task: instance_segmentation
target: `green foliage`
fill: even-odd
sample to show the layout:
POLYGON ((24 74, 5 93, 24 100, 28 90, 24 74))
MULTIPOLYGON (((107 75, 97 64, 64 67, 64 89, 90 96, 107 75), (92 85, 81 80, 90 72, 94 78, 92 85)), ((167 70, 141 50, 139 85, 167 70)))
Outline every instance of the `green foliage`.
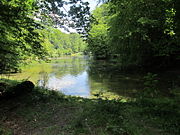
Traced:
MULTIPOLYGON (((142 121, 145 123, 149 123, 152 129, 153 127, 154 129, 155 125, 160 129, 163 129, 165 133, 166 132, 170 134, 178 135, 180 130, 178 124, 179 126, 179 120, 180 110, 179 112, 180 107, 179 104, 177 104, 179 101, 179 97, 177 97, 172 99, 170 98, 153 98, 155 99, 148 98, 144 98, 140 100, 137 101, 137 106, 136 110, 134 110, 136 116, 144 119, 142 121), (139 115, 136 115, 137 114, 139 115)), ((153 132, 153 129, 152 130, 153 132)))
MULTIPOLYGON (((27 95, 22 96, 9 100, 1 100, 0 105, 0 126, 0 133, 7 134, 11 134, 12 130, 13 132, 29 134, 30 132, 34 134, 58 134, 62 133, 67 134, 82 134, 86 135, 91 134, 100 135, 98 134, 107 135, 118 135, 123 134, 140 135, 140 134, 144 135, 167 134, 179 135, 180 127, 179 129, 180 114, 179 97, 171 98, 142 98, 135 101, 130 101, 123 103, 118 100, 103 100, 102 98, 94 99, 90 99, 82 98, 78 97, 66 96, 56 91, 51 91, 47 89, 41 88, 35 88, 32 92, 27 95), (9 121, 11 124, 7 125, 9 121), (18 125, 18 127, 14 125, 18 125)), ((153 78, 156 76, 149 73, 147 78, 153 78)))
POLYGON ((12 131, 9 129, 1 128, 0 126, 0 134, 3 135, 13 135, 12 131))
POLYGON ((35 22, 35 21, 32 17, 32 13, 34 9, 33 5, 34 1, 30 0, 26 1, 16 1, 12 0, 8 1, 4 0, 0 2, 0 8, 2 9, 0 12, 0 28, 1 32, 0 39, 0 47, 1 45, 0 54, 0 73, 10 71, 14 71, 15 73, 18 69, 20 63, 28 56, 35 56, 35 55, 40 58, 43 58, 45 53, 43 47, 42 47, 40 38, 39 34, 34 31, 37 28, 42 28, 39 23, 35 22))
POLYGON ((59 57, 63 55, 69 55, 77 53, 82 53, 84 52, 86 48, 86 44, 81 37, 81 35, 76 33, 72 33, 68 34, 64 33, 57 29, 49 27, 46 27, 46 29, 41 30, 37 31, 42 35, 42 39, 44 42, 42 44, 44 48, 45 48, 49 55, 49 57, 59 57))
POLYGON ((97 58, 108 58, 110 54, 110 50, 108 42, 108 37, 107 32, 108 28, 107 21, 109 17, 108 16, 108 5, 105 4, 100 7, 99 7, 93 12, 93 16, 95 19, 94 23, 91 24, 91 29, 90 29, 87 42, 88 42, 88 50, 97 58))
POLYGON ((174 3, 178 1, 172 0, 140 0, 111 0, 94 11, 94 17, 97 21, 97 23, 91 23, 91 29, 89 33, 89 40, 94 39, 98 41, 94 43, 89 42, 89 48, 92 53, 95 49, 99 53, 93 53, 95 56, 100 54, 106 55, 106 52, 109 54, 107 55, 118 56, 119 60, 122 64, 122 66, 141 66, 145 68, 154 67, 163 67, 174 66, 179 60, 180 45, 179 44, 179 21, 178 14, 179 16, 178 6, 174 3), (93 34, 99 32, 104 34, 103 38, 99 38, 100 34, 93 34), (107 26, 103 28, 101 25, 107 26), (103 47, 108 51, 104 51, 103 47), (100 21, 103 18, 104 22, 100 21), (101 31, 98 30, 101 29, 101 31))
MULTIPOLYGON (((42 38, 38 31, 44 28, 41 24, 50 25, 54 25, 61 27, 66 24, 69 25, 69 21, 67 18, 67 16, 75 17, 73 22, 77 29, 79 26, 80 32, 84 32, 86 27, 88 26, 89 7, 87 2, 82 2, 81 0, 65 2, 66 1, 56 0, 52 1, 46 0, 41 1, 33 0, 0 0, 0 7, 1 8, 0 15, 0 47, 1 45, 0 52, 0 73, 14 72, 18 71, 21 64, 26 60, 31 58, 36 60, 39 59, 44 59, 47 54, 45 51, 49 49, 47 43, 50 47, 50 42, 42 38), (69 14, 63 13, 64 9, 62 10, 63 6, 69 3, 72 8, 70 8, 69 14), (79 5, 75 3, 80 2, 79 5), (75 10, 77 12, 71 12, 75 10), (78 17, 77 14, 81 14, 78 17), (87 16, 85 18, 81 16, 87 16), (45 44, 46 48, 43 48, 45 44)), ((68 47, 69 51, 66 53, 71 53, 71 51, 68 47)))
POLYGON ((158 94, 158 87, 157 86, 158 82, 157 78, 157 74, 149 73, 148 72, 146 76, 144 76, 144 89, 143 93, 139 94, 143 97, 141 98, 148 97, 153 98, 158 96, 159 92, 158 94))
POLYGON ((123 113, 124 105, 115 100, 111 100, 111 101, 108 100, 104 100, 100 98, 96 99, 98 100, 93 101, 87 100, 83 100, 83 102, 82 102, 85 106, 82 111, 78 116, 73 122, 72 126, 75 130, 75 133, 78 134, 99 134, 106 135, 112 134, 114 135, 125 134, 127 133, 125 128, 124 127, 124 120, 123 113))

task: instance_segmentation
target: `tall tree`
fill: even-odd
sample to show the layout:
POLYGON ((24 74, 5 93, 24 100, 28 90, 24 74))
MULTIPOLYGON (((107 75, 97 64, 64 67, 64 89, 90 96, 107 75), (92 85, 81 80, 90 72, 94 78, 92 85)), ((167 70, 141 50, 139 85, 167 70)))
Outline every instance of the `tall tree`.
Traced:
MULTIPOLYGON (((131 66, 129 65, 141 66, 145 68, 158 66, 161 67, 172 66, 178 62, 179 60, 180 47, 179 40, 179 32, 178 15, 179 13, 178 8, 179 2, 175 0, 112 0, 109 2, 107 2, 107 9, 102 11, 102 13, 108 13, 106 19, 107 29, 103 30, 100 33, 106 32, 108 38, 99 39, 102 41, 106 40, 107 45, 105 45, 110 55, 115 55, 119 56, 119 60, 123 66, 131 66)), ((98 44, 89 44, 90 48, 93 45, 95 46, 89 49, 93 52, 93 49, 100 46, 98 44)), ((98 38, 99 34, 97 35, 89 32, 89 40, 94 34, 94 39, 98 38)), ((90 32, 94 30, 93 23, 90 32)), ((105 16, 99 16, 101 19, 105 16)), ((98 23, 94 26, 100 26, 98 23)), ((94 18, 98 20, 98 16, 94 18)), ((102 49, 99 49, 99 53, 102 49)))
POLYGON ((177 42, 177 36, 175 32, 176 27, 175 18, 175 12, 174 4, 175 6, 174 0, 140 0, 142 1, 136 0, 119 0, 121 1, 112 0, 111 4, 111 8, 114 13, 113 17, 110 22, 110 29, 109 33, 111 40, 110 42, 115 46, 117 53, 119 52, 121 61, 125 66, 130 64, 135 65, 139 65, 147 67, 150 66, 167 66, 172 64, 172 58, 174 61, 177 57, 177 52, 179 52, 179 45, 177 42))
POLYGON ((36 55, 40 57, 43 57, 43 49, 40 43, 39 34, 33 31, 37 28, 42 28, 39 23, 35 22, 35 21, 32 17, 32 13, 34 10, 34 2, 30 0, 24 1, 17 1, 11 0, 9 1, 3 0, 1 1, 0 2, 0 9, 1 7, 0 14, 0 28, 1 32, 0 39, 0 47, 1 45, 0 52, 0 72, 8 71, 10 70, 17 71, 20 60, 24 59, 26 55, 36 55))
POLYGON ((42 39, 38 32, 34 31, 37 29, 43 29, 42 23, 46 25, 51 24, 49 23, 54 22, 56 26, 58 26, 74 24, 74 26, 79 27, 81 32, 85 31, 85 27, 89 24, 87 18, 89 14, 88 8, 88 3, 85 3, 80 0, 69 0, 68 2, 60 0, 7 0, 1 0, 0 3, 0 47, 0 73, 12 71, 17 71, 20 62, 21 64, 23 60, 27 59, 27 57, 31 56, 35 58, 39 58, 44 59, 46 52, 42 45, 42 39), (72 7, 68 14, 63 12, 63 6, 68 4, 72 7), (67 20, 69 19, 69 15, 73 17, 77 17, 74 22, 67 20), (87 17, 85 18, 81 17, 82 14, 87 17), (77 16, 78 13, 80 16, 77 16))
POLYGON ((108 43, 108 34, 107 32, 109 27, 108 25, 109 15, 108 10, 108 6, 107 4, 103 4, 103 5, 99 7, 94 10, 92 15, 93 15, 94 20, 92 24, 91 25, 91 29, 90 29, 87 42, 88 42, 88 48, 90 52, 92 52, 93 55, 96 56, 97 59, 104 59, 109 57, 110 53, 110 47, 108 43))

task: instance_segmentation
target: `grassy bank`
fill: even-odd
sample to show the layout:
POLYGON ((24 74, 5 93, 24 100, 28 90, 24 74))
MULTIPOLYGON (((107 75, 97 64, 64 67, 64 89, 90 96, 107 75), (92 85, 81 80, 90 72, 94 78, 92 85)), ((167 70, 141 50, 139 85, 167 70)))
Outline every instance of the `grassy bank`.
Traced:
MULTIPOLYGON (((118 100, 104 100, 101 98, 97 97, 97 99, 88 99, 77 97, 66 96, 58 92, 52 91, 46 89, 35 87, 32 92, 24 94, 20 96, 12 97, 8 99, 4 98, 0 100, 0 134, 3 135, 72 135, 161 135, 159 134, 168 135, 179 135, 180 131, 179 124, 180 126, 180 107, 178 103, 180 101, 178 97, 168 98, 146 98, 136 99, 136 101, 131 101, 123 103, 118 100)), ((15 81, 9 81, 5 80, 8 85, 7 90, 18 83, 15 81)))

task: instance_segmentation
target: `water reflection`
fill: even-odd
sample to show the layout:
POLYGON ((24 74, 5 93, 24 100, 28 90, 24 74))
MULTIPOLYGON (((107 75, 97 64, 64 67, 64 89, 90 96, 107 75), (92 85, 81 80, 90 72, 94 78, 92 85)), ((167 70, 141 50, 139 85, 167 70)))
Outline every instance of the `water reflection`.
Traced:
POLYGON ((14 74, 11 77, 15 79, 19 79, 21 80, 27 78, 37 84, 37 85, 60 91, 68 95, 72 95, 86 97, 90 97, 94 94, 101 92, 106 96, 111 96, 118 95, 127 97, 131 97, 137 91, 141 88, 140 77, 134 74, 128 75, 129 74, 124 74, 118 70, 117 66, 112 64, 105 61, 93 61, 90 59, 83 57, 68 57, 54 60, 50 63, 39 64, 35 64, 27 67, 22 73, 14 74))
POLYGON ((78 96, 85 97, 89 97, 90 95, 90 89, 88 83, 88 75, 86 71, 83 72, 79 74, 74 75, 70 74, 68 74, 64 76, 59 78, 52 74, 50 75, 49 80, 47 86, 49 88, 59 90, 64 93, 68 95, 78 96))
POLYGON ((129 73, 124 73, 119 69, 117 65, 112 65, 114 64, 104 61, 93 61, 89 66, 88 72, 89 74, 89 83, 91 87, 92 91, 91 92, 93 95, 94 90, 99 91, 110 92, 126 97, 131 97, 135 96, 135 93, 140 90, 142 89, 142 85, 141 80, 142 76, 138 74, 134 73, 128 74, 129 73))

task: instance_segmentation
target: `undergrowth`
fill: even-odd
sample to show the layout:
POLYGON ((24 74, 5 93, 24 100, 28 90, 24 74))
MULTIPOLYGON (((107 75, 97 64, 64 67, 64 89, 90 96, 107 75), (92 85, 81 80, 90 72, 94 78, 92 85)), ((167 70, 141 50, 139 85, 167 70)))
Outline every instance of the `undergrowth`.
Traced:
MULTIPOLYGON (((42 135, 161 135, 159 134, 168 135, 179 135, 180 131, 179 124, 180 126, 180 114, 179 97, 167 98, 162 97, 160 98, 154 96, 152 97, 135 98, 137 99, 126 102, 121 102, 121 100, 112 100, 104 99, 100 96, 97 97, 97 99, 90 99, 70 96, 66 96, 59 92, 53 91, 47 89, 41 88, 36 87, 32 92, 27 94, 11 98, 12 99, 4 99, 0 100, 0 134, 5 135, 11 135, 16 134, 21 135, 25 134, 42 135)), ((10 81, 8 83, 12 85, 18 84, 16 82, 11 83, 10 81)), ((147 86, 148 90, 151 89, 147 86)))

